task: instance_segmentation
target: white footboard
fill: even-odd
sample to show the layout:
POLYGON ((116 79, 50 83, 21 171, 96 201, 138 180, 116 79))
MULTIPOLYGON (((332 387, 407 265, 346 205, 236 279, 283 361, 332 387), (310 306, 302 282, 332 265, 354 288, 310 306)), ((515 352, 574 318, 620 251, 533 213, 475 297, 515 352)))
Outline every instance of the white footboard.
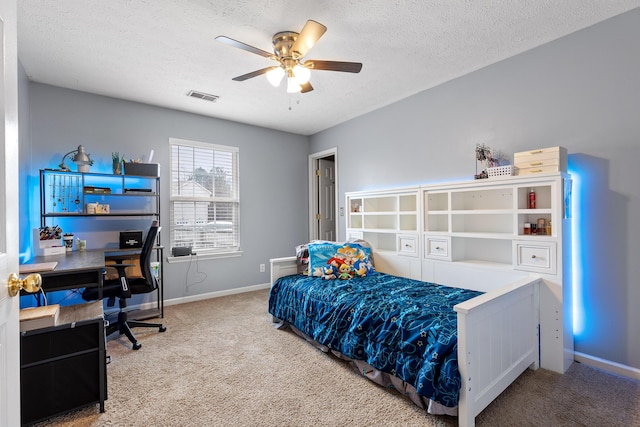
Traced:
POLYGON ((539 358, 538 332, 539 318, 538 301, 540 278, 523 280, 503 288, 489 292, 455 306, 455 310, 458 314, 458 363, 462 381, 459 408, 459 426, 475 426, 475 417, 523 372, 527 367, 538 368, 539 358))

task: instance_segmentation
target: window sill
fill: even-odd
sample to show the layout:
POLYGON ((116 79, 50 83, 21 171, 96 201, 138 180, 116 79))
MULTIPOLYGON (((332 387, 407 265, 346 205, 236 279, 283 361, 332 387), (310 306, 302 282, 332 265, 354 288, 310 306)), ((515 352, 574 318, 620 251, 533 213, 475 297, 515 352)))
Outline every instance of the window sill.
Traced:
POLYGON ((221 252, 197 253, 193 255, 183 256, 178 257, 170 256, 167 257, 167 262, 171 264, 172 263, 190 262, 191 260, 195 258, 198 260, 214 259, 223 258, 238 257, 243 255, 243 251, 237 250, 239 251, 221 252))

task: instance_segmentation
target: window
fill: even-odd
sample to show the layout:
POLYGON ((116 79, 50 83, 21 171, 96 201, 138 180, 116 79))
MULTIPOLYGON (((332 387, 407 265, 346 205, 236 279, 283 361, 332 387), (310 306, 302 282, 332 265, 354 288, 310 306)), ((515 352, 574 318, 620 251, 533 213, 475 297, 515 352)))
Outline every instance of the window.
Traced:
POLYGON ((176 139, 171 138, 170 142, 171 154, 171 165, 170 230, 172 247, 190 246, 194 252, 200 254, 239 251, 239 210, 238 171, 238 148, 176 139))

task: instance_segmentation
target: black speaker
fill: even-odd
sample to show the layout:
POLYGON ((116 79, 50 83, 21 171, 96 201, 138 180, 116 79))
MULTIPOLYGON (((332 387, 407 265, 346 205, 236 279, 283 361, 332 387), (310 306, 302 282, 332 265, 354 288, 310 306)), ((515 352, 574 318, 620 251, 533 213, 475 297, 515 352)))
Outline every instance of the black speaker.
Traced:
POLYGON ((173 247, 172 250, 172 256, 176 257, 183 256, 187 256, 192 255, 192 247, 173 247))

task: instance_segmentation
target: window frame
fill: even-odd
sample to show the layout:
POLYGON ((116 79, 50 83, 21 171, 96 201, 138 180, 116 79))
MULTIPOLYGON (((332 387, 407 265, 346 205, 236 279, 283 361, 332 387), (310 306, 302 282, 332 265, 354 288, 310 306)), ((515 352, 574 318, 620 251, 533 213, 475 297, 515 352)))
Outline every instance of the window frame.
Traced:
MULTIPOLYGON (((200 258, 214 258, 236 256, 241 255, 240 226, 239 155, 239 147, 174 138, 169 138, 170 178, 169 194, 170 240, 171 247, 176 247, 175 232, 176 228, 174 210, 175 202, 213 202, 232 203, 234 207, 232 222, 232 228, 235 235, 235 244, 218 248, 203 248, 193 247, 194 255, 200 258), (232 178, 231 197, 222 197, 213 195, 209 197, 174 195, 174 164, 177 160, 174 156, 174 146, 179 146, 196 149, 209 150, 213 153, 217 152, 231 153, 232 178)), ((168 255, 168 261, 188 261, 191 257, 175 257, 168 255)))

